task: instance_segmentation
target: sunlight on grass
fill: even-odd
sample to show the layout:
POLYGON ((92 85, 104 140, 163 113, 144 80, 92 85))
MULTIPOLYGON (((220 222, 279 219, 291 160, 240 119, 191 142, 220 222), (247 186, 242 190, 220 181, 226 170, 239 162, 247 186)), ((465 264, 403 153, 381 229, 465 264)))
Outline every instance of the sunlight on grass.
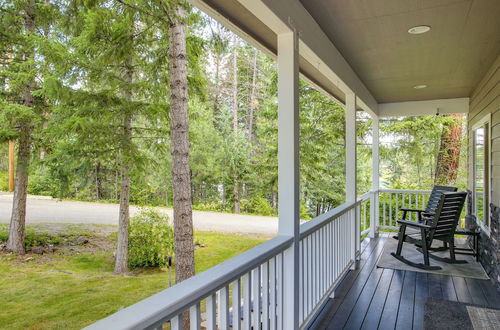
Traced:
MULTIPOLYGON (((113 276, 113 259, 110 252, 97 252, 93 254, 82 254, 67 256, 58 254, 17 258, 11 255, 0 254, 0 295, 2 299, 2 305, 0 309, 0 324, 2 329, 26 328, 31 329, 77 329, 85 326, 168 287, 169 276, 167 270, 135 270, 131 276, 113 276)), ((196 272, 199 273, 227 259, 237 255, 265 241, 265 238, 250 238, 234 234, 225 235, 211 232, 197 232, 194 239, 204 247, 195 250, 196 272)))

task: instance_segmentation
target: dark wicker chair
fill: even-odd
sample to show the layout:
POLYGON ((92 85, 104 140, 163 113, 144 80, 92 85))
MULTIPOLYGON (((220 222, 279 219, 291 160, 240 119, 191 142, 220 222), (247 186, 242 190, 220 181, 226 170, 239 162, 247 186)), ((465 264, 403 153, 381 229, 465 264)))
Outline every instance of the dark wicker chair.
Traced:
POLYGON ((423 223, 405 220, 398 220, 400 227, 398 235, 398 245, 396 253, 390 253, 397 259, 411 266, 423 269, 432 270, 437 270, 442 268, 438 266, 430 266, 429 261, 429 257, 449 263, 466 263, 466 261, 456 260, 455 256, 454 235, 467 194, 466 192, 446 192, 441 194, 435 213, 423 223), (424 264, 413 263, 402 256, 401 251, 405 242, 415 244, 423 254, 424 264), (428 254, 434 240, 442 241, 445 244, 449 244, 450 258, 442 258, 428 254), (407 226, 420 230, 420 239, 410 238, 406 233, 407 226))

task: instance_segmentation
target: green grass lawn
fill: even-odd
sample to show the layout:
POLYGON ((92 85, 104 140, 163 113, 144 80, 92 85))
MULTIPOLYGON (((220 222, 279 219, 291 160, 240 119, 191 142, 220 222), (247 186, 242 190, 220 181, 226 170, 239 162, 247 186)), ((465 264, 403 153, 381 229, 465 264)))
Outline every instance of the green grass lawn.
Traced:
MULTIPOLYGON (((59 253, 44 255, 29 255, 18 257, 2 252, 0 256, 0 329, 79 329, 168 287, 169 276, 167 270, 135 270, 131 276, 113 276, 113 260, 111 251, 97 251, 92 253, 79 252, 71 253, 59 253)), ((237 255, 265 241, 267 237, 246 237, 234 234, 221 234, 209 232, 197 232, 194 239, 205 246, 195 251, 196 272, 199 273, 227 259, 237 255)))

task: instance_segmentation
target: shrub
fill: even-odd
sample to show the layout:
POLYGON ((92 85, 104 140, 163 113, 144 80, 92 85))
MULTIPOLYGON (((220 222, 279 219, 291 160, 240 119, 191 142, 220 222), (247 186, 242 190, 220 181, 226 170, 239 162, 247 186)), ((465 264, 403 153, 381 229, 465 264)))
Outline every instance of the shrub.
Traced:
POLYGON ((210 201, 212 202, 200 203, 199 203, 193 206, 193 209, 203 211, 224 212, 226 212, 230 210, 227 205, 220 201, 210 201))
MULTIPOLYGON (((63 243, 63 239, 56 235, 50 233, 44 232, 37 232, 32 228, 28 226, 26 229, 25 244, 25 250, 28 251, 32 248, 40 246, 45 247, 52 245, 59 245, 63 243)), ((0 242, 5 243, 7 242, 9 233, 9 226, 6 224, 0 224, 0 242)))
POLYGON ((6 171, 0 171, 0 191, 7 191, 8 189, 8 172, 6 171))
POLYGON ((259 196, 255 196, 247 200, 242 200, 240 206, 242 211, 246 213, 263 215, 266 216, 271 216, 276 214, 276 212, 271 206, 266 198, 259 196))
POLYGON ((142 209, 140 213, 131 219, 129 230, 129 268, 146 267, 161 267, 166 265, 168 256, 172 256, 174 251, 174 232, 168 216, 153 209, 142 209))

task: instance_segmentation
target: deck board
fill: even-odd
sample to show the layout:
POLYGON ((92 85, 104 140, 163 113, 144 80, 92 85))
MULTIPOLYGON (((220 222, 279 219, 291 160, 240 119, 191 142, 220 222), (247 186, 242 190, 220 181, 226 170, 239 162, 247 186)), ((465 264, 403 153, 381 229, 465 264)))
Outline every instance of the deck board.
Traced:
POLYGON ((383 235, 379 238, 368 240, 362 244, 361 260, 358 268, 349 272, 335 290, 335 298, 328 299, 322 309, 311 324, 310 329, 423 329, 425 301, 428 297, 483 305, 495 308, 500 308, 500 295, 491 281, 418 272, 376 268, 376 264, 383 250, 387 235, 383 235))
POLYGON ((474 304, 486 306, 488 305, 488 303, 486 298, 479 283, 478 283, 480 280, 469 278, 465 278, 468 290, 474 304))
POLYGON ((419 272, 416 274, 415 297, 413 319, 413 329, 422 329, 424 322, 424 305, 426 300, 429 295, 429 287, 428 274, 419 272))
POLYGON ((440 277, 439 275, 430 273, 431 274, 427 274, 428 282, 428 292, 430 297, 438 299, 442 299, 443 297, 440 277))
POLYGON ((382 276, 379 282, 372 300, 364 318, 361 329, 373 329, 374 325, 378 325, 381 317, 386 300, 387 296, 394 272, 394 270, 390 269, 384 269, 382 276))
POLYGON ((403 283, 404 282, 405 272, 400 270, 395 270, 394 273, 389 291, 383 311, 379 324, 379 329, 394 329, 396 324, 397 319, 397 315, 399 308, 399 304, 401 296, 403 283))
POLYGON ((412 327, 413 321, 413 315, 415 299, 416 272, 411 272, 405 271, 405 278, 403 284, 403 290, 401 296, 398 312, 397 322, 396 325, 396 329, 408 329, 412 327))
MULTIPOLYGON (((340 326, 344 326, 362 291, 374 268, 383 249, 383 244, 377 244, 377 245, 364 264, 362 268, 360 267, 359 271, 355 279, 350 288, 345 287, 345 290, 338 296, 343 297, 342 302, 338 307, 329 324, 336 324, 340 326)), ((337 297, 337 292, 335 292, 335 296, 337 297)), ((357 271, 354 271, 353 274, 357 271)))

